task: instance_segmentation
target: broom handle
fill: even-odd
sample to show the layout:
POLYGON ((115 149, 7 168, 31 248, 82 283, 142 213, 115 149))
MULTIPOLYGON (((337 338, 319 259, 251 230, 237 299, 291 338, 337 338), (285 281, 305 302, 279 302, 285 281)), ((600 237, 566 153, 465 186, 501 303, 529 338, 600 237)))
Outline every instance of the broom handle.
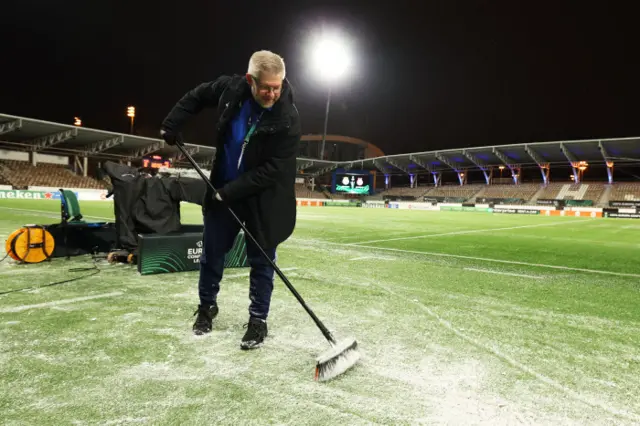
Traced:
MULTIPOLYGON (((246 235, 255 245, 263 256, 274 269, 277 274, 296 298, 302 306, 311 317, 326 339, 335 346, 336 342, 331 333, 315 314, 307 305, 303 298, 296 290, 285 275, 267 254, 247 228, 231 208, 227 205, 228 210, 241 227, 246 235)), ((209 179, 191 156, 186 150, 180 141, 177 141, 176 144, 182 153, 200 176, 206 183, 213 192, 214 197, 217 191, 209 179)))

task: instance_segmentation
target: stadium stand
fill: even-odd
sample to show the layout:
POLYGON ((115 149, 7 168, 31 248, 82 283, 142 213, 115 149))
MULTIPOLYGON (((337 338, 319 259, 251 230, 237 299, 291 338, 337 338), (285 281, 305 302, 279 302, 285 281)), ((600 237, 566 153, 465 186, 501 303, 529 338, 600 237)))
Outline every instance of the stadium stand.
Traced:
POLYGON ((331 193, 325 188, 321 188, 321 192, 323 196, 327 199, 332 199, 331 193))
POLYGON ((430 190, 424 194, 424 196, 439 197, 467 199, 471 198, 477 193, 487 186, 486 185, 480 184, 472 184, 463 186, 453 185, 446 185, 438 187, 434 187, 430 190))
POLYGON ((412 188, 408 187, 393 187, 388 190, 384 192, 384 195, 393 196, 412 196, 417 198, 421 197, 430 190, 429 187, 423 186, 419 186, 421 187, 416 187, 412 188))
POLYGON ((598 203, 605 190, 605 184, 598 182, 591 182, 587 183, 583 183, 582 186, 589 186, 586 192, 582 198, 584 200, 593 200, 594 205, 598 203))
POLYGON ((540 194, 538 198, 541 199, 556 199, 556 197, 561 189, 563 185, 567 184, 566 182, 560 183, 552 182, 547 185, 540 194))
POLYGON ((521 184, 517 185, 490 185, 486 187, 481 197, 490 198, 500 198, 505 199, 509 198, 518 199, 522 199, 526 201, 530 200, 540 188, 540 184, 521 184))
POLYGON ((615 183, 612 188, 612 190, 609 199, 613 201, 640 201, 640 183, 615 183))
POLYGON ((11 185, 8 176, 10 172, 10 170, 4 165, 2 161, 0 161, 0 185, 11 185))
POLYGON ((590 200, 597 204, 605 189, 604 183, 593 182, 580 184, 573 184, 570 182, 555 182, 547 185, 538 198, 541 199, 549 199, 568 200, 572 199, 577 200, 590 200))
POLYGON ((31 186, 45 186, 69 188, 103 189, 105 186, 92 177, 85 177, 76 175, 64 165, 39 163, 36 167, 27 162, 12 160, 2 160, 3 176, 8 183, 18 189, 25 189, 31 186))
POLYGON ((312 194, 312 191, 307 188, 304 184, 296 183, 295 186, 295 190, 296 198, 313 198, 315 194, 312 194))

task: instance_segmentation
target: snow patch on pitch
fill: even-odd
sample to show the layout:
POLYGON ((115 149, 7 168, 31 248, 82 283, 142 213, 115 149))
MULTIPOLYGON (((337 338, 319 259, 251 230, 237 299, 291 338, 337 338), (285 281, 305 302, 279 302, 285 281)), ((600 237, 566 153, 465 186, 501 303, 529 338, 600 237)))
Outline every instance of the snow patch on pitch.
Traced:
POLYGON ((123 425, 135 423, 146 423, 151 419, 148 417, 141 417, 137 418, 131 417, 123 417, 123 418, 112 420, 107 421, 101 424, 105 426, 118 425, 123 425))
POLYGON ((451 364, 427 357, 422 359, 418 364, 408 368, 401 365, 388 365, 374 369, 376 373, 390 380, 395 380, 403 383, 414 389, 416 399, 421 395, 428 401, 432 411, 427 417, 413 419, 419 423, 469 424, 500 424, 519 423, 518 419, 522 419, 521 409, 514 410, 509 402, 497 396, 493 395, 486 389, 489 378, 482 365, 479 361, 469 360, 451 364))
POLYGON ((53 397, 43 397, 41 396, 28 406, 32 408, 36 409, 40 411, 54 411, 59 409, 63 407, 69 406, 72 404, 69 402, 62 402, 58 401, 53 397))
MULTIPOLYGON (((503 424, 524 423, 526 415, 513 402, 508 402, 493 392, 490 373, 486 372, 481 361, 468 359, 452 354, 451 350, 434 345, 424 346, 412 346, 392 335, 381 341, 369 332, 356 332, 344 321, 335 321, 340 315, 327 315, 322 306, 323 316, 335 319, 329 325, 338 329, 337 338, 343 332, 351 331, 357 336, 360 358, 353 368, 332 380, 321 383, 312 382, 311 370, 307 374, 308 380, 302 380, 305 374, 300 367, 314 360, 302 360, 301 353, 317 356, 340 349, 331 348, 313 324, 292 326, 289 318, 280 318, 284 313, 279 313, 278 317, 281 322, 265 348, 269 353, 263 352, 261 356, 274 357, 274 361, 287 352, 297 353, 298 357, 291 367, 291 374, 298 376, 298 380, 291 380, 291 392, 304 393, 316 402, 330 404, 343 411, 365 414, 374 422, 412 424, 426 423, 431 424, 451 423, 460 424, 503 424), (270 349, 276 347, 282 348, 275 354, 271 353, 270 349), (353 383, 367 383, 365 390, 353 383), (360 407, 368 407, 365 412, 360 407)), ((376 319, 385 314, 381 310, 372 308, 369 313, 376 319)))
POLYGON ((524 423, 527 416, 522 409, 493 392, 492 378, 494 373, 486 369, 484 363, 479 359, 464 357, 452 353, 452 349, 433 344, 423 347, 410 349, 403 344, 389 342, 384 345, 376 346, 361 363, 368 374, 378 376, 380 381, 393 390, 387 405, 401 407, 408 404, 412 407, 404 407, 409 418, 397 413, 403 420, 413 424, 505 424, 524 423))
POLYGON ((202 372, 196 370, 173 365, 167 362, 160 363, 142 362, 142 363, 125 369, 120 373, 121 377, 133 380, 148 380, 171 381, 177 381, 202 380, 202 372))

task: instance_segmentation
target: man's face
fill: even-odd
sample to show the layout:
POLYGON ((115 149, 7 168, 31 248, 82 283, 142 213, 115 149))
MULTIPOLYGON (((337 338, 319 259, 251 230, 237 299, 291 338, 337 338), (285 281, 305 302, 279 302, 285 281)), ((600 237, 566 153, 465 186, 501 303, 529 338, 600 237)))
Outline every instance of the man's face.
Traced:
POLYGON ((247 79, 251 87, 252 94, 256 102, 263 108, 270 108, 277 102, 281 94, 283 79, 281 75, 274 74, 266 72, 262 72, 259 79, 247 74, 247 79))

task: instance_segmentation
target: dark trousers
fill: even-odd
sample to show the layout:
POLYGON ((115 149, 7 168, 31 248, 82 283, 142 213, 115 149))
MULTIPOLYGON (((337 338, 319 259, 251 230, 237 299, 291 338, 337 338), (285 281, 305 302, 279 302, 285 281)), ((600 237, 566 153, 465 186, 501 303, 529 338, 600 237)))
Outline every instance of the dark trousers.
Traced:
MULTIPOLYGON (((225 255, 231 248, 241 228, 226 208, 219 207, 208 210, 204 218, 203 249, 200 261, 199 296, 201 305, 210 305, 215 303, 218 295, 223 274, 225 255)), ((245 236, 247 249, 247 255, 250 266, 250 286, 249 295, 250 301, 249 312, 250 316, 266 320, 268 315, 274 282, 274 269, 261 254, 258 248, 250 239, 245 236)), ((276 248, 264 250, 272 261, 276 261, 276 248)))

